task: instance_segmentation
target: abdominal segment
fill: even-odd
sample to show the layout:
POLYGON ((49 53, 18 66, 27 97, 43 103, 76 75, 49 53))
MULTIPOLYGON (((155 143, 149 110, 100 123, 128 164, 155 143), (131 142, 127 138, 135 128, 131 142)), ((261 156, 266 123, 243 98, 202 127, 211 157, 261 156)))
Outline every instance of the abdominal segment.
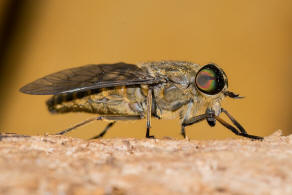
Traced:
POLYGON ((87 91, 56 95, 52 97, 47 101, 47 105, 50 112, 55 113, 80 112, 84 112, 93 113, 101 115, 117 115, 121 116, 134 115, 144 116, 146 111, 146 95, 142 89, 138 86, 132 86, 128 87, 120 87, 99 89, 87 91))

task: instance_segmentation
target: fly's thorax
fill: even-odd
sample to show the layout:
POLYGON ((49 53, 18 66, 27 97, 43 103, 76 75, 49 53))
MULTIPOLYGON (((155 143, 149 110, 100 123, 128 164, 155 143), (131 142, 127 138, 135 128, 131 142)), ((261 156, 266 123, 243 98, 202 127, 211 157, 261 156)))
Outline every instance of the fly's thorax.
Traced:
POLYGON ((179 117, 185 113, 189 103, 192 99, 196 98, 198 92, 195 87, 195 78, 198 71, 201 67, 200 65, 189 62, 175 61, 161 61, 157 62, 152 62, 144 63, 142 66, 149 74, 155 77, 160 77, 164 78, 166 82, 156 85, 153 89, 155 108, 155 114, 161 118, 172 118, 179 117))
POLYGON ((188 108, 189 103, 192 102, 192 101, 194 97, 193 93, 193 89, 191 86, 187 88, 185 88, 179 84, 168 82, 170 83, 164 83, 153 87, 153 94, 154 100, 153 98, 154 109, 152 109, 155 114, 155 116, 159 116, 160 118, 167 119, 182 118, 184 114, 188 108))
POLYGON ((162 78, 167 82, 172 82, 181 85, 181 87, 186 88, 192 83, 194 82, 195 76, 197 72, 201 67, 200 65, 189 62, 181 61, 160 61, 156 62, 151 62, 143 63, 141 68, 148 72, 151 76, 156 77, 162 78))

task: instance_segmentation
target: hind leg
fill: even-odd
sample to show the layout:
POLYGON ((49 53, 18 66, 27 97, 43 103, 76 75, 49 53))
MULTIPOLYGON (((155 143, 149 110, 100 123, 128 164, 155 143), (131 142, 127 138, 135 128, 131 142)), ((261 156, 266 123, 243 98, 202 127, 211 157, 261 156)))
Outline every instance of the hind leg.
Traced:
POLYGON ((57 133, 55 134, 58 135, 62 135, 71 131, 77 129, 77 128, 89 123, 96 120, 111 120, 114 122, 110 122, 101 133, 96 136, 95 136, 90 139, 94 139, 103 137, 106 133, 114 124, 117 120, 138 120, 142 118, 143 118, 143 116, 137 115, 130 115, 128 116, 100 116, 91 118, 81 122, 75 125, 74 126, 64 130, 57 133))
POLYGON ((112 121, 114 122, 110 122, 101 133, 89 139, 95 139, 102 138, 107 132, 116 122, 117 121, 112 121))
POLYGON ((137 115, 137 116, 136 115, 132 116, 111 116, 111 120, 115 120, 114 121, 109 123, 101 133, 89 139, 95 139, 102 138, 107 132, 117 121, 118 120, 138 120, 142 118, 142 116, 137 115))

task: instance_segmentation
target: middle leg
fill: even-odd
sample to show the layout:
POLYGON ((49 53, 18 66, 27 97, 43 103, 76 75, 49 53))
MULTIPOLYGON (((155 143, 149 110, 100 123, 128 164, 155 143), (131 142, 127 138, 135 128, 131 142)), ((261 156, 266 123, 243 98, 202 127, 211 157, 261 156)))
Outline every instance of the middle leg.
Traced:
POLYGON ((153 138, 151 139, 155 138, 154 136, 150 135, 151 122, 152 106, 152 89, 149 88, 148 90, 147 99, 147 110, 146 121, 147 119, 146 124, 147 127, 146 132, 146 138, 153 138))

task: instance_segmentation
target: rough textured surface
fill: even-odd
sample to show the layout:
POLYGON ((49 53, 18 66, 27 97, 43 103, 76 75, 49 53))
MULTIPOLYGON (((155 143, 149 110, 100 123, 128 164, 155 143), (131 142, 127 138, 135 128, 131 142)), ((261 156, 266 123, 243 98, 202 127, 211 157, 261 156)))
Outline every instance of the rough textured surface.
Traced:
POLYGON ((279 131, 261 141, 251 141, 247 139, 234 139, 207 141, 160 139, 102 139, 89 141, 62 136, 20 137, 2 135, 2 139, 0 143, 0 194, 29 194, 34 193, 43 194, 47 192, 66 194, 292 194, 292 136, 283 136, 279 131))

